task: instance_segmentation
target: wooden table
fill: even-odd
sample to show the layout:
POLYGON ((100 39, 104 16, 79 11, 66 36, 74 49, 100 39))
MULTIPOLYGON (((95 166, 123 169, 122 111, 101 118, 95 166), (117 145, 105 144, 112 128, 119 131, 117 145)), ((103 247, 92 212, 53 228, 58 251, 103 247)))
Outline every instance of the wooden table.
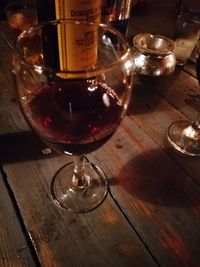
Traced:
MULTIPOLYGON (((37 137, 31 132, 23 118, 16 103, 11 73, 11 54, 4 42, 0 39, 0 158, 1 162, 0 187, 0 267, 38 266, 47 267, 87 266, 140 267, 154 266, 173 267, 181 266, 200 267, 200 159, 181 155, 171 149, 166 139, 167 128, 176 119, 195 118, 199 109, 199 103, 188 96, 189 89, 199 90, 197 80, 189 73, 177 67, 174 73, 169 76, 151 83, 136 81, 133 87, 133 93, 128 114, 114 136, 101 148, 90 155, 91 159, 102 167, 109 179, 109 193, 106 199, 98 208, 91 212, 79 215, 67 212, 54 206, 50 197, 50 181, 56 170, 71 159, 67 157, 53 153, 44 155, 41 151, 45 147, 37 137)), ((156 0, 138 14, 132 17, 129 26, 129 37, 138 32, 150 32, 162 34, 170 37, 173 29, 175 1, 162 1, 156 0)), ((1 32, 6 29, 3 21, 0 26, 1 32)))

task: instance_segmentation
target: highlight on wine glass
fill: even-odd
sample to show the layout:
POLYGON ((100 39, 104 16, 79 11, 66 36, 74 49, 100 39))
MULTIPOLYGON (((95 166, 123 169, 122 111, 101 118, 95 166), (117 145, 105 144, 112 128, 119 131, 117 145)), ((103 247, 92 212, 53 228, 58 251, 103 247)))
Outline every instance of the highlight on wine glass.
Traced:
POLYGON ((125 40, 117 30, 105 25, 80 21, 60 20, 42 24, 26 30, 19 36, 16 45, 16 58, 14 66, 17 84, 18 99, 24 115, 31 127, 49 147, 60 153, 72 156, 73 162, 65 165, 57 171, 51 182, 51 195, 54 202, 60 207, 76 212, 87 212, 97 207, 106 197, 108 184, 106 175, 100 167, 91 162, 85 155, 99 148, 112 137, 126 113, 129 103, 132 85, 132 68, 130 62, 131 56, 129 48, 125 40))
MULTIPOLYGON (((167 135, 169 143, 171 144, 174 149, 186 155, 193 156, 200 156, 200 112, 197 117, 194 121, 185 120, 181 120, 173 122, 169 127, 168 130, 168 135, 167 135)), ((196 73, 199 84, 200 84, 200 50, 197 51, 196 69, 196 73)))
POLYGON ((36 12, 33 4, 31 4, 31 1, 27 2, 28 1, 24 2, 19 0, 20 1, 14 1, 10 2, 6 5, 4 10, 9 26, 18 33, 29 27, 34 24, 36 24, 37 20, 36 12))

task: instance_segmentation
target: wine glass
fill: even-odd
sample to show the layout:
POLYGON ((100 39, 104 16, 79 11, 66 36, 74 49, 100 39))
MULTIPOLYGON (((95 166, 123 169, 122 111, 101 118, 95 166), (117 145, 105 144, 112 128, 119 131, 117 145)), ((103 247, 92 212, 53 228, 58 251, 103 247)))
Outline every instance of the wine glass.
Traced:
POLYGON ((131 55, 127 43, 118 31, 106 25, 80 21, 60 20, 45 23, 28 28, 19 35, 16 43, 15 60, 14 67, 15 71, 19 104, 26 119, 32 128, 49 147, 58 152, 73 156, 73 162, 64 166, 57 171, 51 182, 51 195, 53 200, 58 206, 78 213, 90 211, 99 205, 105 198, 107 191, 107 179, 105 173, 84 155, 99 148, 114 134, 126 112, 129 102, 132 84, 132 73, 130 61, 131 55))
MULTIPOLYGON (((195 121, 182 120, 176 121, 171 124, 168 129, 168 135, 167 135, 169 143, 177 150, 182 153, 187 155, 194 156, 200 156, 200 113, 199 113, 195 121)), ((197 78, 200 85, 200 52, 198 48, 198 55, 196 61, 196 72, 197 78)))

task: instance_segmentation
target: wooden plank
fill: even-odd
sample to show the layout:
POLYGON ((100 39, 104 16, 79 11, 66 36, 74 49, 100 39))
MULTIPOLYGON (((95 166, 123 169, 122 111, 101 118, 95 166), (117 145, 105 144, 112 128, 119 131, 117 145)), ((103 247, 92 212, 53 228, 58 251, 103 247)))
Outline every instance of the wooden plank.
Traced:
POLYGON ((29 267, 36 266, 32 258, 26 239, 24 235, 17 215, 14 209, 10 196, 4 183, 2 175, 0 173, 0 266, 3 267, 29 267))
MULTIPOLYGON (((111 191, 133 225, 156 257, 161 266, 198 266, 200 259, 199 251, 200 235, 200 212, 199 208, 200 198, 200 188, 191 179, 179 165, 175 163, 169 155, 153 142, 150 136, 145 135, 142 129, 132 122, 132 118, 126 118, 119 130, 107 144, 100 150, 93 154, 96 160, 101 159, 101 164, 112 179, 111 191)), ((164 138, 163 134, 159 139, 164 138)))
POLYGON ((133 100, 130 106, 130 112, 134 121, 146 134, 150 136, 155 143, 169 154, 185 171, 193 180, 200 184, 199 158, 194 158, 180 154, 175 151, 171 150, 166 139, 168 127, 174 121, 182 119, 195 119, 199 111, 199 100, 192 98, 188 95, 191 89, 198 92, 198 83, 196 79, 184 72, 177 69, 173 76, 169 77, 163 81, 164 80, 157 81, 149 87, 147 84, 138 84, 135 88, 133 95, 133 100))
POLYGON ((189 74, 183 71, 181 71, 181 69, 177 67, 176 71, 173 73, 171 77, 167 77, 164 81, 160 80, 160 81, 156 86, 156 82, 153 86, 153 89, 157 92, 173 106, 187 117, 191 119, 195 119, 198 114, 200 110, 198 107, 199 106, 198 101, 198 97, 191 97, 191 95, 198 95, 199 91, 199 87, 197 79, 189 74))
POLYGON ((157 266, 155 262, 142 243, 133 229, 121 213, 109 195, 102 205, 95 210, 86 214, 77 215, 61 209, 53 205, 50 196, 50 182, 56 170, 69 160, 67 156, 61 157, 50 158, 46 160, 28 161, 9 164, 4 167, 9 178, 9 182, 16 198, 28 232, 34 245, 42 266, 132 266, 136 263, 140 266, 157 266))
MULTIPOLYGON (((112 187, 116 198, 125 210, 131 221, 137 228, 154 252, 159 258, 159 262, 164 266, 198 266, 200 261, 198 254, 198 249, 200 240, 199 227, 199 189, 193 181, 199 184, 200 180, 199 173, 199 159, 190 158, 178 154, 171 150, 166 140, 167 127, 174 121, 178 119, 195 118, 198 111, 199 102, 191 99, 188 95, 190 89, 198 90, 198 85, 196 80, 180 71, 179 67, 172 76, 159 79, 153 81, 148 79, 144 80, 134 90, 130 111, 133 122, 139 126, 140 131, 133 129, 130 122, 126 124, 127 135, 122 138, 123 134, 120 134, 115 143, 116 148, 120 149, 120 155, 123 154, 123 158, 119 156, 114 159, 110 156, 115 155, 109 146, 106 151, 113 162, 117 162, 111 171, 111 176, 117 177, 122 189, 121 192, 118 187, 112 187), (121 170, 116 171, 117 166, 126 166, 121 170), (149 136, 146 141, 144 137, 143 131, 149 136), (167 100, 162 100, 160 96, 167 100), (124 159, 126 154, 126 162, 124 159)), ((141 15, 137 17, 133 17, 129 25, 129 33, 133 35, 139 32, 146 32, 159 33, 169 37, 173 35, 173 26, 175 22, 175 17, 160 3, 159 7, 164 9, 159 11, 159 16, 155 16, 149 17, 150 13, 141 15), (167 19, 166 14, 170 16, 171 20, 167 19)), ((187 69, 185 70, 194 75, 194 69, 187 69)), ((108 167, 106 159, 104 163, 108 167)))
POLYGON ((185 66, 183 66, 183 69, 188 73, 194 77, 196 78, 196 72, 195 63, 190 60, 189 60, 185 66))

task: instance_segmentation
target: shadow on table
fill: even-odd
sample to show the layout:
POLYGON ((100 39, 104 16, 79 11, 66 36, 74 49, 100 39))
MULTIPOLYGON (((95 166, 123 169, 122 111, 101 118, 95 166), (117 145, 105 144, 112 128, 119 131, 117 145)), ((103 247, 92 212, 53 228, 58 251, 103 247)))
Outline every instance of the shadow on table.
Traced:
POLYGON ((170 75, 169 76, 157 77, 151 78, 153 77, 135 75, 134 80, 132 94, 130 104, 129 103, 128 115, 132 115, 133 114, 135 115, 140 114, 151 113, 156 109, 159 104, 165 97, 177 78, 181 70, 180 69, 176 69, 176 71, 170 75))
POLYGON ((56 155, 56 153, 48 149, 45 145, 33 132, 29 131, 24 131, 26 132, 13 133, 4 135, 0 135, 0 162, 3 163, 9 163, 25 161, 41 159, 45 157, 51 157, 56 155))
POLYGON ((183 180, 187 178, 186 177, 181 170, 178 170, 178 167, 168 161, 167 163, 165 159, 159 150, 154 150, 149 152, 141 154, 135 157, 128 162, 121 170, 119 176, 112 180, 113 184, 117 184, 123 187, 127 192, 131 194, 135 197, 144 201, 160 206, 185 206, 190 205, 185 196, 183 192, 185 189, 187 192, 186 184, 183 180), (152 155, 152 158, 148 157, 147 153, 152 155), (183 183, 183 190, 181 187, 183 183))

